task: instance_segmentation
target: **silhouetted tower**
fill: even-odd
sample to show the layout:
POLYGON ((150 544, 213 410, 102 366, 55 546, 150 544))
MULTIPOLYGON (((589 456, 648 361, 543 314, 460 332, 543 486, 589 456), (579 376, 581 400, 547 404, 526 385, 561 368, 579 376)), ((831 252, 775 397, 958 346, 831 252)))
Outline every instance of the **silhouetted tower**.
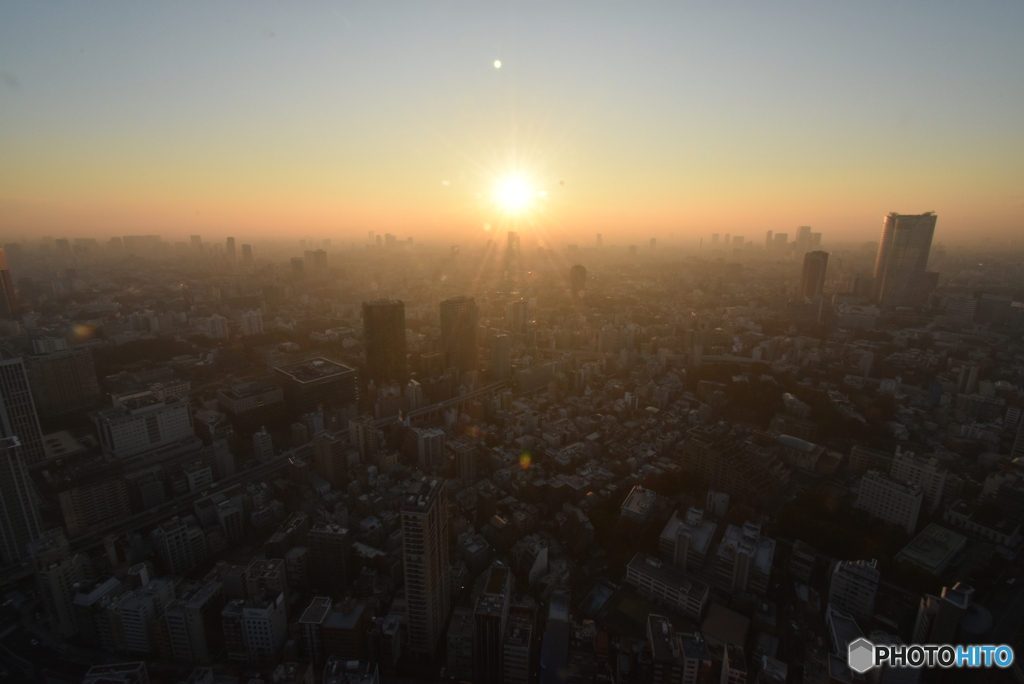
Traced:
POLYGON ((234 266, 237 260, 236 252, 235 237, 226 237, 226 257, 230 265, 234 266))
POLYGON ((800 296, 807 300, 812 300, 822 295, 828 261, 829 253, 821 251, 815 251, 804 254, 803 267, 800 288, 800 296))
POLYGON ((440 306, 441 340, 447 367, 455 367, 461 372, 473 371, 477 369, 477 348, 476 337, 478 318, 477 306, 473 297, 460 296, 443 301, 440 306))
POLYGON ((920 215, 901 215, 894 212, 885 217, 874 270, 873 297, 878 304, 896 306, 917 304, 925 294, 926 279, 925 274, 937 218, 931 211, 920 215))
POLYGON ((20 310, 12 278, 9 271, 5 252, 3 248, 0 248, 0 317, 13 320, 18 318, 20 310))
POLYGON ((388 380, 404 380, 407 374, 405 315, 403 302, 399 300, 381 300, 362 303, 362 312, 368 377, 379 384, 388 380))

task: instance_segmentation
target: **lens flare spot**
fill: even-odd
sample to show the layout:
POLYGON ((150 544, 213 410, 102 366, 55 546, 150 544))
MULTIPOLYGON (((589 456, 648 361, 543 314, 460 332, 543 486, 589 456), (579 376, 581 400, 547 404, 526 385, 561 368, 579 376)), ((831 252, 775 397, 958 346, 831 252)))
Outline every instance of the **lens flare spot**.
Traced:
POLYGON ((496 69, 500 69, 502 65, 501 61, 496 59, 493 63, 494 68, 496 69))
POLYGON ((532 456, 527 452, 525 452, 520 455, 519 460, 519 464, 522 469, 525 470, 529 469, 532 461, 532 456))

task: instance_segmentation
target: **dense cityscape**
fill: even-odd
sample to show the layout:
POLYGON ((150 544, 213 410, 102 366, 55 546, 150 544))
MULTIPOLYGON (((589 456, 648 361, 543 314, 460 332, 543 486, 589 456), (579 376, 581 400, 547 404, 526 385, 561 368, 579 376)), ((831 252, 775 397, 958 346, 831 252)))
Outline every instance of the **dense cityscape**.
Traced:
POLYGON ((1024 480, 1024 268, 1018 243, 933 241, 938 215, 889 213, 875 242, 847 243, 807 225, 757 236, 711 232, 684 246, 652 237, 554 245, 517 230, 487 232, 487 242, 451 244, 369 231, 364 240, 122 237, 30 237, 5 244, 0 257, 0 551, 3 608, 0 681, 102 684, 325 683, 632 684, 1022 681, 1021 666, 983 671, 877 667, 863 675, 849 668, 849 644, 1007 644, 1022 653, 1024 480))

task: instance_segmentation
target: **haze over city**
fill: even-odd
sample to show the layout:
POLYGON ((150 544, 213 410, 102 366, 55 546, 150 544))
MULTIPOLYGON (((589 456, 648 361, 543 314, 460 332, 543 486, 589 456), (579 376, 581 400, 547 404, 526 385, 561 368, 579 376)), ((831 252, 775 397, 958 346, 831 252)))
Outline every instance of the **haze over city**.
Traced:
POLYGON ((1024 679, 1024 437, 1024 3, 875 3, 130 3, 0 3, 0 684, 1020 684, 1024 679))
POLYGON ((173 241, 194 233, 273 241, 283 233, 348 240, 370 231, 408 234, 423 242, 480 242, 513 220, 493 199, 495 188, 510 177, 522 178, 536 201, 514 221, 525 239, 547 245, 584 242, 600 231, 608 243, 627 243, 632 230, 689 248, 712 232, 754 235, 812 224, 844 242, 876 239, 881 216, 891 211, 939 212, 938 240, 1013 239, 1024 227, 1024 81, 1023 7, 1016 2, 848 5, 816 3, 682 5, 605 3, 402 4, 147 4, 114 2, 101 5, 8 3, 0 11, 0 231, 12 238, 65 234, 71 237, 158 233, 173 241))

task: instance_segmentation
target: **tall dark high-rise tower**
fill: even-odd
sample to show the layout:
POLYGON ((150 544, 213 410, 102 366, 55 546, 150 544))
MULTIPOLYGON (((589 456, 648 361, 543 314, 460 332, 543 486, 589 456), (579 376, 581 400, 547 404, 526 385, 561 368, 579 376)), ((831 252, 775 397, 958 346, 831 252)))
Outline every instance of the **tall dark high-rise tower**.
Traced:
POLYGON ((447 491, 443 479, 424 479, 410 486, 401 507, 401 520, 405 586, 406 590, 409 650, 417 654, 433 655, 441 638, 451 605, 448 550, 448 528, 447 491))
POLYGON ((901 215, 894 212, 885 217, 874 270, 873 297, 880 305, 903 306, 918 304, 925 296, 927 279, 925 275, 937 218, 931 211, 920 215, 901 215))
POLYGON ((40 427, 35 406, 32 397, 29 380, 22 358, 0 355, 0 438, 16 437, 20 443, 20 456, 25 465, 31 465, 43 460, 45 455, 40 427))
POLYGON ((5 252, 3 248, 0 248, 0 317, 13 320, 18 318, 20 312, 20 308, 18 303, 13 281, 9 271, 5 252))
POLYGON ((0 467, 4 475, 0 478, 0 566, 12 566, 28 554, 28 544, 40 537, 39 522, 32 493, 30 490, 21 445, 18 437, 6 436, 0 437, 0 467))
POLYGON ((585 267, 581 265, 573 265, 570 271, 570 278, 571 296, 574 301, 578 301, 582 299, 585 291, 587 272, 585 267))
POLYGON ((827 252, 819 251, 807 252, 804 257, 802 274, 799 295, 806 300, 812 300, 822 295, 829 255, 827 252))
POLYGON ((370 379, 378 383, 390 380, 404 380, 407 374, 405 315, 403 302, 399 300, 381 300, 362 303, 362 312, 367 366, 370 379))
POLYGON ((229 264, 233 266, 237 262, 235 239, 234 237, 226 237, 226 256, 229 264))
POLYGON ((478 318, 478 312, 474 297, 459 296, 443 301, 440 305, 441 343, 447 366, 457 368, 460 372, 477 371, 477 343, 476 338, 478 318))

